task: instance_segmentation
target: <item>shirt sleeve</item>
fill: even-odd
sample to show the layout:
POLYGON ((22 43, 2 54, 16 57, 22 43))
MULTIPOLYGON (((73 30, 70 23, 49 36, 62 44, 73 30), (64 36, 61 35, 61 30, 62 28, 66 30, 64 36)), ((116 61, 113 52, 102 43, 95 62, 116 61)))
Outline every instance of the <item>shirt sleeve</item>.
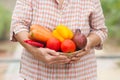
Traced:
POLYGON ((105 41, 107 37, 107 33, 108 31, 106 26, 105 25, 105 20, 102 9, 101 5, 100 0, 94 0, 93 2, 94 8, 93 6, 93 11, 90 16, 90 21, 91 29, 91 33, 94 33, 100 37, 101 41, 101 43, 94 48, 98 49, 102 49, 103 42, 105 41))
POLYGON ((22 31, 27 31, 28 33, 29 29, 30 24, 31 26, 32 16, 32 5, 30 4, 32 4, 31 0, 17 0, 15 8, 13 12, 11 25, 10 30, 10 40, 13 41, 17 41, 14 36, 16 34, 22 31))

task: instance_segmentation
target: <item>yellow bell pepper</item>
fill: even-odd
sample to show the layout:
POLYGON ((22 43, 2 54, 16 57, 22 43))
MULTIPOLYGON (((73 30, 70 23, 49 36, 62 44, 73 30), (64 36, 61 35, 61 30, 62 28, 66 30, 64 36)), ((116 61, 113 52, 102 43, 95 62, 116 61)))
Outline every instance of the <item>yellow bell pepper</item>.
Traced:
POLYGON ((58 25, 54 31, 53 32, 53 36, 60 40, 61 41, 65 40, 66 39, 72 39, 73 37, 73 32, 67 27, 63 25, 58 25))
POLYGON ((52 33, 54 37, 61 41, 61 42, 65 40, 64 39, 55 29, 52 33))

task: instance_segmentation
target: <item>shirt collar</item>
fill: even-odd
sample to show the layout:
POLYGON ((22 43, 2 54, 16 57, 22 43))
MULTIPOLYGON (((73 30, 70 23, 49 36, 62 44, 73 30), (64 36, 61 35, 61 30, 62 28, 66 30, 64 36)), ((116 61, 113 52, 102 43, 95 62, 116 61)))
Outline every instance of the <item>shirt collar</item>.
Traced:
POLYGON ((60 3, 59 0, 54 0, 59 4, 60 3))
POLYGON ((64 0, 62 6, 62 8, 59 3, 61 2, 59 0, 55 0, 58 5, 58 8, 61 9, 65 7, 69 4, 70 0, 64 0))

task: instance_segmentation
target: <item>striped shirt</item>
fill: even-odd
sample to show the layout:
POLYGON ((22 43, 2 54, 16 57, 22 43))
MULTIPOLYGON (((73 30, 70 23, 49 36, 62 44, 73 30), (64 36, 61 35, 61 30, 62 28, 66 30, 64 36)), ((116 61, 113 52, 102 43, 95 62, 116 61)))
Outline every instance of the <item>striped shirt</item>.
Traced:
MULTIPOLYGON (((63 24, 67 26, 74 31, 76 29, 81 29, 81 32, 87 36, 91 33, 95 33, 96 34, 100 37, 101 41, 101 44, 95 47, 97 48, 101 48, 103 46, 101 46, 105 40, 107 36, 107 29, 104 22, 104 18, 100 2, 100 0, 64 0, 63 4, 61 6, 59 0, 17 0, 15 8, 13 13, 11 27, 10 36, 10 40, 15 41, 14 35, 18 33, 18 32, 25 31, 29 32, 29 29, 30 25, 35 24, 39 24, 46 27, 53 29, 59 24, 63 24)), ((90 53, 82 57, 78 62, 69 64, 59 65, 48 65, 34 58, 34 56, 29 53, 25 48, 23 51, 23 53, 21 58, 21 62, 20 73, 21 77, 25 79, 26 80, 97 80, 96 59, 94 51, 94 49, 91 49, 90 53)))

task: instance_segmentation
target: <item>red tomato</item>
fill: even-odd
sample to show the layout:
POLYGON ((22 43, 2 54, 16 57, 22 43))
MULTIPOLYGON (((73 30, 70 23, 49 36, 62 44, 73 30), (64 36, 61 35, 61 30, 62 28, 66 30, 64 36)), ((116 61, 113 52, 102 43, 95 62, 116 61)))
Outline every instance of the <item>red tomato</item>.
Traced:
POLYGON ((46 47, 53 50, 58 51, 60 50, 61 43, 58 39, 54 38, 50 38, 47 42, 47 43, 46 47))
POLYGON ((61 45, 61 48, 62 52, 69 53, 70 52, 74 52, 76 50, 76 46, 74 42, 72 40, 66 39, 68 40, 64 40, 61 45))

